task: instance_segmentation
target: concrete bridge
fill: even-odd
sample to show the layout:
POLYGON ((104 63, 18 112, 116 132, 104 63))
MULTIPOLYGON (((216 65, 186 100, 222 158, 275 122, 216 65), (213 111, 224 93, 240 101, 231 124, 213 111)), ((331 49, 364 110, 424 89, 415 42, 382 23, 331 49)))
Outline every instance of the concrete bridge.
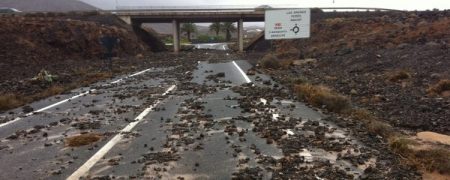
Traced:
MULTIPOLYGON (((218 7, 197 8, 187 7, 147 7, 143 6, 135 7, 130 6, 117 7, 114 12, 117 16, 127 23, 134 26, 139 26, 143 23, 172 23, 173 25, 174 52, 180 52, 180 23, 222 22, 237 22, 239 51, 243 52, 244 48, 243 39, 243 21, 252 22, 264 22, 265 9, 293 9, 301 7, 277 8, 273 8, 268 6, 250 7, 252 8, 227 7, 222 6, 218 7)), ((346 8, 342 7, 340 8, 319 8, 323 10, 336 10, 340 9, 351 10, 373 10, 388 11, 393 9, 369 8, 364 8, 352 7, 346 8)))

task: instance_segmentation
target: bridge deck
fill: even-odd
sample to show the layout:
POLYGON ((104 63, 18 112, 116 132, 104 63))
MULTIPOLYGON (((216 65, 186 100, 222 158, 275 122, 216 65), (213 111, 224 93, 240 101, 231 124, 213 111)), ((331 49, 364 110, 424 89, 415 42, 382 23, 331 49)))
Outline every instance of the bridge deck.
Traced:
POLYGON ((248 10, 244 11, 240 10, 239 11, 235 10, 235 11, 230 10, 226 11, 145 11, 139 10, 137 11, 122 11, 117 13, 117 15, 122 16, 129 16, 135 23, 152 22, 156 22, 160 23, 165 22, 171 22, 174 20, 181 22, 224 22, 226 21, 235 22, 241 19, 245 21, 264 21, 264 11, 254 11, 248 10))

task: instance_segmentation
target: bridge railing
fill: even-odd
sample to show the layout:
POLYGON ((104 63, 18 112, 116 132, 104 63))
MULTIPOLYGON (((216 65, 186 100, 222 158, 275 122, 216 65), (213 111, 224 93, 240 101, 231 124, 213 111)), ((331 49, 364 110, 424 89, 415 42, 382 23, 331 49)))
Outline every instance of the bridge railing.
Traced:
POLYGON ((277 9, 281 9, 298 8, 288 5, 267 6, 245 5, 224 5, 218 6, 214 5, 211 5, 207 6, 117 6, 116 9, 118 11, 132 11, 136 10, 155 11, 247 11, 251 10, 252 11, 260 9, 266 9, 270 8, 277 9))
POLYGON ((395 9, 379 8, 367 7, 302 7, 290 5, 282 5, 270 6, 264 5, 260 6, 252 5, 223 5, 219 6, 213 5, 207 6, 117 6, 115 11, 119 12, 122 11, 197 11, 201 12, 218 11, 252 11, 270 9, 288 9, 305 8, 309 8, 320 9, 326 11, 335 11, 333 10, 342 11, 368 11, 366 10, 373 11, 402 11, 395 9))

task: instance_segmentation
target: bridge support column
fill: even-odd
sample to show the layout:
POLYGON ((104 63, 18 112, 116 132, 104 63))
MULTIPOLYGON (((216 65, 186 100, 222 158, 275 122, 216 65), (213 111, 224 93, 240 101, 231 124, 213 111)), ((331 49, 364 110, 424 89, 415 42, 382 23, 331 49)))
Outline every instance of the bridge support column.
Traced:
POLYGON ((173 26, 173 40, 174 52, 177 53, 180 51, 180 24, 177 20, 173 20, 172 22, 173 26))
POLYGON ((243 29, 243 19, 239 19, 238 26, 238 40, 239 48, 239 52, 244 52, 244 48, 243 45, 244 47, 243 40, 244 36, 243 29))

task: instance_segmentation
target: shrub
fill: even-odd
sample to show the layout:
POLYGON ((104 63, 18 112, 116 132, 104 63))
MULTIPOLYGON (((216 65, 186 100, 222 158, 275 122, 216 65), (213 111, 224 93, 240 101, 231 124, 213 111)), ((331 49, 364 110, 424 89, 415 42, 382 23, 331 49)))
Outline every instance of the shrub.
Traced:
POLYGON ((266 54, 261 60, 261 66, 266 69, 278 69, 282 66, 281 65, 278 58, 274 55, 270 53, 268 54, 266 54))
POLYGON ((23 104, 23 100, 19 99, 16 95, 12 94, 7 94, 3 95, 0 95, 0 111, 6 110, 17 107, 23 104))
POLYGON ((389 138, 392 137, 395 132, 393 128, 388 124, 380 121, 378 120, 372 119, 374 120, 371 120, 366 124, 368 132, 375 135, 379 135, 385 138, 389 138))
POLYGON ((400 70, 392 72, 391 72, 387 74, 388 78, 389 81, 393 82, 397 82, 407 79, 411 78, 411 76, 409 72, 405 70, 400 70))
POLYGON ((430 94, 437 95, 441 94, 446 91, 450 91, 450 80, 448 79, 443 79, 445 80, 441 80, 436 84, 432 86, 428 89, 428 91, 430 94))
POLYGON ((355 119, 358 120, 363 120, 363 121, 367 120, 371 120, 375 119, 374 117, 368 110, 364 109, 354 109, 350 112, 350 116, 355 119))
POLYGON ((294 87, 294 91, 299 97, 300 98, 305 100, 312 105, 320 107, 325 106, 326 109, 330 111, 339 113, 349 109, 351 106, 350 101, 347 97, 337 94, 333 92, 328 88, 324 86, 318 85, 320 86, 317 86, 309 84, 301 84, 294 87))
POLYGON ((47 89, 46 89, 40 93, 39 92, 38 99, 47 97, 60 94, 64 92, 65 90, 65 88, 61 86, 55 85, 52 86, 47 89))
POLYGON ((392 151, 406 158, 408 163, 419 168, 432 172, 436 171, 442 174, 450 174, 450 151, 439 147, 428 147, 428 149, 422 149, 417 150, 411 147, 420 144, 416 141, 409 139, 401 138, 397 138, 389 143, 392 151))
POLYGON ((403 156, 407 156, 413 151, 410 149, 410 145, 415 144, 417 143, 411 140, 403 138, 398 138, 400 139, 396 139, 390 142, 390 147, 392 151, 399 154, 403 156))
POLYGON ((436 171, 437 171, 442 174, 450 174, 450 151, 449 151, 445 149, 438 148, 436 149, 430 149, 420 150, 416 152, 415 153, 415 158, 423 165, 426 170, 431 172, 436 171))

